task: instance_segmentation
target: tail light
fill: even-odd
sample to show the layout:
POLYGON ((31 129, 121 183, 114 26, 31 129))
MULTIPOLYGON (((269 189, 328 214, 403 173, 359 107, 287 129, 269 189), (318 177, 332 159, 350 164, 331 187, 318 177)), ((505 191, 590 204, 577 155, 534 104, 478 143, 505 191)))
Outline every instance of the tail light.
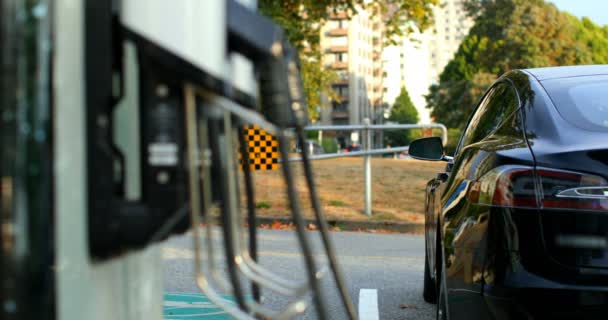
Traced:
POLYGON ((468 198, 470 202, 486 205, 505 207, 545 208, 564 209, 608 210, 608 182, 602 177, 576 172, 545 168, 535 168, 526 166, 510 165, 504 165, 491 170, 472 184, 468 192, 468 198))
POLYGON ((608 211, 608 183, 604 178, 597 176, 564 171, 555 171, 542 168, 537 170, 542 186, 542 208, 586 209, 591 210, 604 210, 608 211))

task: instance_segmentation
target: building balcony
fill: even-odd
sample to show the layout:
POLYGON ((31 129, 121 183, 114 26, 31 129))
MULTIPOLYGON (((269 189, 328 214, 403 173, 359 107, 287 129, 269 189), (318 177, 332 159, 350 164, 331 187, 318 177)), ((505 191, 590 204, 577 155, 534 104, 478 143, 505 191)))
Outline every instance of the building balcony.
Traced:
POLYGON ((330 30, 327 32, 327 36, 336 37, 343 36, 347 36, 348 34, 348 29, 344 28, 338 28, 330 30))
POLYGON ((332 110, 331 115, 333 119, 341 119, 348 118, 348 103, 343 100, 342 102, 335 102, 337 101, 332 102, 332 110))
POLYGON ((345 86, 349 85, 349 80, 346 76, 345 78, 341 78, 335 79, 337 80, 333 82, 332 85, 337 86, 345 86))
POLYGON ((332 119, 342 119, 350 117, 347 111, 332 111, 331 115, 332 119))
POLYGON ((327 50, 327 52, 336 53, 344 53, 348 51, 348 46, 344 45, 340 45, 342 46, 330 46, 327 50))
POLYGON ((330 67, 334 69, 347 69, 348 67, 348 62, 337 61, 330 64, 330 67))
POLYGON ((348 14, 347 16, 346 12, 332 12, 331 14, 330 12, 329 18, 333 20, 347 19, 348 18, 348 14))

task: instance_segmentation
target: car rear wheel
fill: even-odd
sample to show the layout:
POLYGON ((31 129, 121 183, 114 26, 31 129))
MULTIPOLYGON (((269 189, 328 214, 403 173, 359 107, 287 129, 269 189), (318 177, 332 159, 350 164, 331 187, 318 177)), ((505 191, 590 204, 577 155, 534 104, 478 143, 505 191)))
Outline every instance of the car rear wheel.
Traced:
POLYGON ((426 302, 431 303, 437 303, 437 292, 436 288, 437 288, 435 281, 431 277, 428 259, 428 255, 425 249, 425 259, 424 278, 423 297, 426 302))

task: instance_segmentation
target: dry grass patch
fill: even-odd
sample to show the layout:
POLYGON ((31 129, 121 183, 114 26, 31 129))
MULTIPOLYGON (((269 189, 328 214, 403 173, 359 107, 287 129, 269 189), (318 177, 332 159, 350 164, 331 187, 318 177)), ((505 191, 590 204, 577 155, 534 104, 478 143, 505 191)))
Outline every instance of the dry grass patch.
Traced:
MULTIPOLYGON (((441 171, 445 164, 441 162, 428 162, 412 160, 404 160, 372 158, 372 177, 373 215, 371 220, 378 221, 399 221, 422 222, 424 218, 424 192, 427 181, 436 176, 437 172, 441 171)), ((344 219, 369 220, 363 213, 363 198, 364 194, 363 181, 363 158, 345 158, 337 159, 314 161, 315 179, 319 195, 324 211, 329 219, 344 219)), ((285 196, 285 187, 280 169, 276 171, 259 171, 254 173, 256 196, 256 201, 266 203, 270 208, 257 211, 261 216, 270 217, 289 217, 288 203, 285 196)), ((312 212, 309 199, 305 191, 305 181, 300 163, 292 163, 297 179, 296 185, 300 195, 302 208, 307 216, 312 217, 312 212)))

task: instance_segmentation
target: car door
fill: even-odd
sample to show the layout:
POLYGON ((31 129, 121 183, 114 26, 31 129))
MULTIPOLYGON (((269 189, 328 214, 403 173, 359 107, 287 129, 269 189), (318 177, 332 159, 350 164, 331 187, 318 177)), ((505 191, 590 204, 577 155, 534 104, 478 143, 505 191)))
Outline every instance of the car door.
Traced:
MULTIPOLYGON (((443 176, 445 176, 445 172, 437 174, 437 177, 429 181, 426 186, 425 195, 425 234, 427 261, 429 270, 436 270, 436 254, 437 250, 436 246, 437 242, 436 232, 437 228, 437 213, 441 211, 436 207, 440 203, 437 197, 437 189, 442 183, 443 176)), ((431 277, 435 278, 434 273, 431 277)))
POLYGON ((445 260, 445 278, 449 298, 460 302, 450 304, 450 314, 454 313, 461 314, 471 308, 471 304, 482 303, 481 298, 485 243, 487 227, 487 212, 478 205, 471 205, 467 198, 467 192, 475 178, 492 169, 495 165, 496 154, 490 146, 495 142, 491 137, 505 121, 515 114, 519 106, 519 100, 516 91, 508 81, 500 81, 488 90, 471 117, 458 145, 453 162, 446 165, 447 179, 435 188, 434 202, 442 239, 442 256, 445 260), (462 312, 454 312, 460 308, 462 312))
MULTIPOLYGON (((426 188, 425 211, 426 215, 425 219, 426 223, 426 244, 429 266, 430 270, 437 270, 439 268, 437 258, 437 240, 443 235, 437 235, 437 231, 440 224, 442 209, 442 204, 441 197, 445 192, 447 180, 454 181, 450 178, 454 165, 454 161, 462 148, 464 137, 471 135, 471 123, 476 123, 478 118, 485 109, 490 97, 494 94, 495 88, 491 88, 480 102, 470 119, 469 124, 461 137, 455 154, 455 158, 447 162, 444 172, 437 173, 437 177, 428 182, 426 188)), ((445 253, 442 254, 445 258, 445 253)))

